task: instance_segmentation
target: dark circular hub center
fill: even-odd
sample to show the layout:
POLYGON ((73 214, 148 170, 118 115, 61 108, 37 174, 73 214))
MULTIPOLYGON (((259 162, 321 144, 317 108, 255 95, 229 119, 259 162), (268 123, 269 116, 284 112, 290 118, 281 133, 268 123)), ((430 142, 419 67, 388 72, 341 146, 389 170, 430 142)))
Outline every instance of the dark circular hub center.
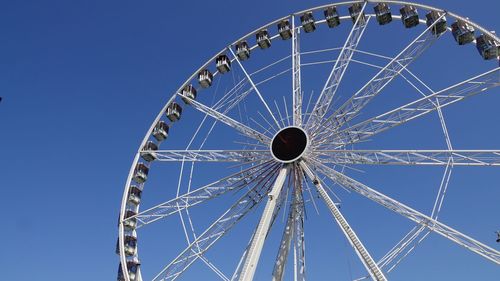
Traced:
POLYGON ((278 132, 273 139, 271 145, 271 151, 274 157, 278 160, 284 162, 291 162, 299 158, 303 153, 306 148, 307 144, 307 137, 305 132, 301 128, 295 127, 287 127, 278 132))

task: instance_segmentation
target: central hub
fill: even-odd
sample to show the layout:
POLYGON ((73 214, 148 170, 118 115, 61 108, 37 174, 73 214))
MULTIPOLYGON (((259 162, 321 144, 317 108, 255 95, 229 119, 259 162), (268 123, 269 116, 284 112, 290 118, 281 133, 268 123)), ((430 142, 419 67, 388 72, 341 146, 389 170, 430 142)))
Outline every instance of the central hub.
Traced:
POLYGON ((282 129, 276 134, 272 140, 270 149, 272 154, 275 159, 281 162, 285 163, 289 163, 299 159, 305 151, 308 144, 308 138, 306 133, 303 129, 298 127, 291 126, 282 129))

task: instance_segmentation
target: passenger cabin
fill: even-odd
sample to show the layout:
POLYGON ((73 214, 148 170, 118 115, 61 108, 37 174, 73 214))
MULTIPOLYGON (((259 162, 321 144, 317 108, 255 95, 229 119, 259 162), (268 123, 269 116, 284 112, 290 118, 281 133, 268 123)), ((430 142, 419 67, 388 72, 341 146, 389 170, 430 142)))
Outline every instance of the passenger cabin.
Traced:
POLYGON ((467 23, 461 20, 458 20, 451 25, 452 31, 453 36, 456 42, 460 45, 464 45, 473 42, 475 38, 474 31, 474 27, 467 23))
POLYGON ((279 22, 277 26, 278 28, 278 32, 282 40, 287 40, 291 38, 292 36, 291 28, 290 25, 289 20, 283 20, 279 22))
POLYGON ((271 46, 271 42, 269 34, 267 30, 265 29, 263 29, 256 33, 256 39, 257 43, 261 49, 266 49, 270 47, 271 46))
POLYGON ((149 169, 143 162, 137 164, 134 170, 134 173, 133 177, 134 181, 138 182, 139 183, 144 183, 147 179, 149 169))
POLYGON ((239 59, 243 61, 244 60, 248 59, 250 56, 250 49, 248 43, 245 41, 241 41, 236 44, 236 52, 239 59))
POLYGON ((134 205, 139 205, 141 200, 142 190, 136 185, 131 185, 129 189, 128 201, 134 205))
MULTIPOLYGON (((138 279, 137 276, 140 264, 138 261, 127 261, 127 269, 129 277, 131 281, 135 281, 138 279)), ((125 277, 122 268, 121 263, 120 263, 118 271, 118 274, 117 281, 125 281, 125 277)))
POLYGON ((125 214, 123 224, 125 228, 129 230, 133 230, 135 229, 137 224, 137 219, 135 218, 136 217, 132 218, 131 217, 135 216, 137 213, 131 210, 127 210, 125 214), (127 218, 131 218, 130 220, 127 218))
POLYGON ((168 119, 172 122, 174 122, 180 120, 182 112, 182 107, 178 104, 174 102, 173 102, 167 107, 166 111, 166 115, 168 119))
POLYGON ((359 3, 354 3, 353 5, 348 8, 349 12, 350 15, 353 22, 354 23, 356 23, 357 19, 360 14, 361 13, 358 23, 358 25, 362 25, 366 24, 366 17, 363 11, 361 14, 362 7, 363 6, 359 3))
MULTIPOLYGON (((137 247, 137 239, 135 236, 127 235, 126 237, 125 235, 124 251, 126 256, 131 256, 135 255, 137 247)), ((117 240, 115 252, 118 256, 120 254, 119 241, 119 237, 117 240)))
POLYGON ((483 58, 483 59, 488 60, 496 58, 500 55, 500 44, 497 42, 492 38, 484 34, 481 34, 480 36, 476 38, 476 47, 479 52, 483 58))
POLYGON ((402 22, 406 28, 411 28, 417 26, 419 23, 419 16, 416 7, 409 5, 404 5, 400 10, 402 22))
POLYGON ((310 10, 309 12, 306 12, 300 16, 300 20, 303 28, 306 33, 309 33, 315 31, 316 27, 315 28, 315 23, 314 19, 313 14, 310 10))
POLYGON ((190 84, 191 85, 186 85, 181 91, 181 97, 185 104, 190 104, 190 100, 195 100, 197 96, 197 92, 195 88, 190 84))
POLYGON ((154 151, 158 150, 158 145, 151 141, 148 141, 144 146, 142 149, 143 150, 140 154, 142 158, 146 161, 150 162, 154 161, 157 157, 155 152, 154 151))
POLYGON ((443 33, 447 30, 447 26, 446 17, 445 17, 443 12, 435 11, 430 11, 430 12, 426 14, 426 23, 428 27, 433 24, 435 25, 431 28, 431 32, 435 35, 439 35, 443 33))
POLYGON ((340 25, 340 19, 337 10, 336 6, 330 6, 324 10, 324 14, 328 27, 331 28, 335 27, 339 25, 340 25))
POLYGON ((385 3, 378 3, 378 4, 374 6, 374 11, 376 15, 377 23, 378 21, 379 25, 384 25, 389 23, 392 22, 392 16, 389 5, 385 3))
POLYGON ((204 69, 198 73, 198 81, 201 87, 203 88, 207 88, 211 86, 212 84, 213 79, 213 75, 208 69, 204 69))
POLYGON ((231 60, 224 54, 220 55, 216 58, 216 67, 219 72, 219 73, 223 74, 229 72, 231 69, 231 60))
POLYGON ((163 121, 159 121, 155 126, 152 132, 153 137, 158 141, 160 142, 164 140, 168 137, 169 130, 169 126, 163 121))
POLYGON ((123 238, 125 238, 124 245, 124 249, 125 255, 130 256, 131 256, 135 255, 137 248, 137 238, 134 236, 128 235, 123 238))

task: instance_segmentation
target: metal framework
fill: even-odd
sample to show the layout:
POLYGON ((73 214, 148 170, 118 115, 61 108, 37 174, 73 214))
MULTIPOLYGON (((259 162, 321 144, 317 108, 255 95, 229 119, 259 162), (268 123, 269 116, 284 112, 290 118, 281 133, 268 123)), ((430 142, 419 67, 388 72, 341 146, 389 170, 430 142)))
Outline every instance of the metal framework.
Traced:
MULTIPOLYGON (((263 253, 268 251, 268 238, 272 227, 279 227, 279 212, 283 211, 282 233, 271 273, 272 280, 283 281, 287 272, 296 281, 305 281, 314 265, 308 264, 306 273, 306 212, 308 204, 324 204, 366 270, 365 276, 357 279, 387 280, 390 273, 431 234, 435 233, 500 266, 500 252, 493 248, 466 235, 438 220, 447 192, 452 172, 456 166, 500 167, 500 149, 454 149, 443 109, 474 95, 493 91, 500 83, 500 69, 498 65, 466 79, 461 78, 436 92, 412 69, 413 63, 445 33, 452 30, 447 23, 451 18, 467 24, 491 39, 498 51, 496 59, 500 62, 500 39, 493 33, 466 18, 444 10, 411 2, 358 0, 325 5, 292 14, 269 23, 243 36, 215 55, 192 74, 167 102, 150 127, 137 152, 128 176, 121 204, 117 252, 121 258, 117 281, 143 281, 143 276, 137 246, 143 228, 176 215, 179 219, 187 244, 173 259, 165 259, 163 267, 154 272, 154 280, 177 280, 199 259, 221 280, 254 280, 263 253), (415 227, 377 261, 361 241, 339 208, 340 199, 333 191, 334 184, 363 196, 415 223, 415 227), (444 169, 431 213, 426 215, 354 179, 355 173, 368 165, 405 165, 416 169, 426 166, 444 169), (433 14, 426 21, 419 19, 425 26, 403 49, 388 55, 358 48, 369 24, 379 21, 380 14, 370 12, 370 8, 380 3, 391 5, 409 5, 433 14), (436 112, 446 145, 446 149, 380 149, 357 149, 383 132, 421 118, 436 112), (238 264, 231 275, 224 272, 205 254, 260 205, 264 205, 260 219, 244 242, 238 264), (150 174, 156 165, 165 165, 178 176, 175 196, 153 204, 141 198, 150 174), (352 24, 342 45, 323 49, 301 50, 302 41, 321 24, 334 29, 339 23, 352 24), (396 79, 409 87, 387 95, 409 97, 416 93, 419 97, 373 117, 365 108, 384 94, 384 89, 396 79), (337 106, 334 99, 351 64, 358 64, 376 73, 366 82, 362 81, 354 93, 346 93, 347 99, 337 106), (221 197, 233 201, 208 227, 200 230, 192 211, 207 208, 211 200, 221 197), (316 96, 303 93, 304 69, 328 63, 331 70, 316 96), (288 39, 292 42, 286 54, 267 64, 247 64, 246 60, 259 56, 258 49, 269 49, 275 41, 288 39), (288 84, 278 89, 283 97, 267 91, 266 87, 285 75, 290 75, 292 87, 288 84), (164 147, 170 133, 174 139, 179 132, 188 136, 184 149, 173 149, 178 143, 164 147), (206 164, 214 174, 205 175, 197 169, 206 164), (339 6, 349 6, 350 14, 342 14, 339 6), (314 15, 324 11, 326 19, 315 19, 314 15), (438 26, 444 22, 446 29, 442 32, 436 32, 438 26), (184 121, 192 116, 194 111, 200 119, 184 121)), ((389 14, 391 19, 405 20, 402 15, 389 14)), ((308 228, 307 237, 314 237, 314 230, 308 228)), ((481 53, 485 46, 477 46, 481 53)))

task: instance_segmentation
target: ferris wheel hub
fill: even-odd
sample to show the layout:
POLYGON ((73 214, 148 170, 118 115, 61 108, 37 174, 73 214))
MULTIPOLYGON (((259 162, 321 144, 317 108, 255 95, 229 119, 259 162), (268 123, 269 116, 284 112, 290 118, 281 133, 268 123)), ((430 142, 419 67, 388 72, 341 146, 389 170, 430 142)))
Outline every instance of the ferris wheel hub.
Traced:
POLYGON ((302 128, 294 126, 290 126, 282 129, 274 136, 271 142, 270 149, 273 156, 277 161, 284 163, 290 163, 300 159, 304 154, 309 143, 309 139, 306 133, 302 128))

